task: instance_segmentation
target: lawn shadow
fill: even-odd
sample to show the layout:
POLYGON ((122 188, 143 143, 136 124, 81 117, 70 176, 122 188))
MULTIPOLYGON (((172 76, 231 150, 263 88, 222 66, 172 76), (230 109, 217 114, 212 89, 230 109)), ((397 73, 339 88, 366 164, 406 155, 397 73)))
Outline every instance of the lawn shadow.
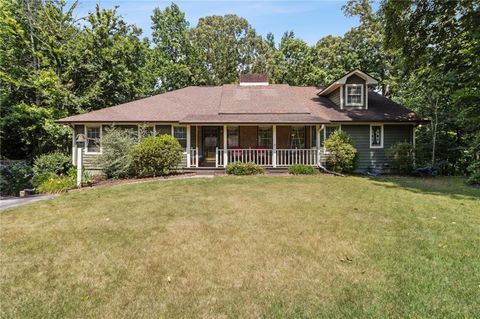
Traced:
POLYGON ((480 200, 480 187, 466 185, 462 177, 415 177, 393 176, 383 176, 381 177, 366 177, 371 180, 372 180, 374 185, 384 187, 390 189, 403 189, 414 193, 447 196, 453 199, 457 199, 480 200))

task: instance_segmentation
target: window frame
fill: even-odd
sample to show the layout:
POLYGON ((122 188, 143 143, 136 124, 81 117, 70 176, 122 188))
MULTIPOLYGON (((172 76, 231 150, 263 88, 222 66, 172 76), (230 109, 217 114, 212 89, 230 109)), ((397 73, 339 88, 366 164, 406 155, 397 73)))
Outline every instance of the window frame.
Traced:
POLYGON ((98 124, 92 125, 94 124, 90 125, 84 125, 84 129, 85 143, 84 149, 86 154, 101 154, 103 150, 102 146, 103 126, 102 124, 98 124), (99 128, 99 151, 89 151, 88 146, 89 142, 88 131, 89 128, 99 128))
POLYGON ((257 147, 263 147, 266 149, 273 149, 273 126, 258 126, 257 129, 257 147), (267 140, 267 138, 261 137, 260 131, 270 131, 270 135, 267 140), (268 147, 261 145, 261 141, 265 141, 263 140, 270 141, 268 147))
POLYGON ((380 149, 384 148, 384 125, 382 124, 370 124, 369 137, 370 135, 370 148, 375 149, 380 149), (378 145, 374 145, 372 144, 373 140, 372 139, 373 127, 380 127, 380 144, 378 145))
POLYGON ((240 126, 227 126, 227 148, 236 148, 240 147, 240 126), (232 130, 236 130, 237 134, 236 137, 236 145, 230 144, 230 137, 231 137, 230 133, 232 130))
POLYGON ((355 84, 346 84, 345 87, 346 96, 345 97, 345 106, 363 106, 364 104, 364 85, 362 84, 357 84, 359 83, 355 84), (358 88, 356 87, 360 87, 360 103, 349 102, 349 88, 358 88))
POLYGON ((186 151, 188 143, 188 128, 187 126, 179 125, 173 125, 172 128, 172 134, 171 136, 175 138, 180 144, 183 150, 186 151), (185 137, 180 139, 175 136, 175 129, 177 128, 181 128, 185 130, 185 137), (185 142, 185 148, 180 141, 180 140, 184 140, 185 142))

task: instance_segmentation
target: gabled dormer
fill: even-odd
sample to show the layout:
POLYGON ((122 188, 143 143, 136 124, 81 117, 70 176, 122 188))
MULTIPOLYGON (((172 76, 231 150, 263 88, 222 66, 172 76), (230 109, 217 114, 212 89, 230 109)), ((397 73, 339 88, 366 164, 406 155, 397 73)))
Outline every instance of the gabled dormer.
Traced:
POLYGON ((368 90, 370 86, 378 85, 378 81, 366 73, 359 70, 355 70, 330 84, 318 93, 319 96, 324 96, 328 98, 341 109, 368 109, 368 90))

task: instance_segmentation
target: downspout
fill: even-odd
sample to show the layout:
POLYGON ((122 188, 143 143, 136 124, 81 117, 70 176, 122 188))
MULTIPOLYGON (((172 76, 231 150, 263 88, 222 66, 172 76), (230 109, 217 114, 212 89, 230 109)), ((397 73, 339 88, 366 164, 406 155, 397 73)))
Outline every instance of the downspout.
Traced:
MULTIPOLYGON (((318 169, 326 173, 331 174, 335 176, 341 176, 343 177, 346 176, 340 173, 328 170, 328 169, 321 164, 320 157, 318 157, 317 161, 318 169)), ((326 125, 322 124, 322 128, 321 131, 325 130, 325 126, 326 125)))

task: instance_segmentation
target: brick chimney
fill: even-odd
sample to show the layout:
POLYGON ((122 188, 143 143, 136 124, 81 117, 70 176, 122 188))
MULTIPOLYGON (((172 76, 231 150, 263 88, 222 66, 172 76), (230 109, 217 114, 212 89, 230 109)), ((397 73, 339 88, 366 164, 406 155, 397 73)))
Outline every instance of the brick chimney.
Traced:
POLYGON ((269 80, 267 75, 265 74, 240 74, 240 85, 243 86, 265 86, 269 84, 269 80))

